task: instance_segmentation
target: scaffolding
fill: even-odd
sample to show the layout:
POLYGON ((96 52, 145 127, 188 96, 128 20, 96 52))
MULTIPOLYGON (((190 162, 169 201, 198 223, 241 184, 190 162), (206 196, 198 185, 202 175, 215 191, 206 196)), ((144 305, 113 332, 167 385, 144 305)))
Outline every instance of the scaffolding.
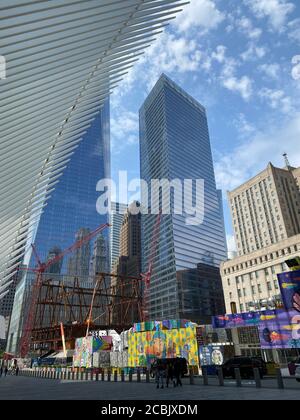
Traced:
POLYGON ((141 282, 141 278, 133 277, 126 277, 121 275, 108 273, 97 273, 93 281, 94 287, 83 287, 82 279, 75 277, 61 276, 61 279, 54 278, 42 281, 36 306, 31 341, 31 350, 38 351, 58 350, 62 349, 61 325, 63 325, 67 347, 74 348, 75 339, 86 335, 89 331, 110 330, 115 330, 119 333, 131 328, 135 322, 141 322, 143 315, 143 300, 141 282))

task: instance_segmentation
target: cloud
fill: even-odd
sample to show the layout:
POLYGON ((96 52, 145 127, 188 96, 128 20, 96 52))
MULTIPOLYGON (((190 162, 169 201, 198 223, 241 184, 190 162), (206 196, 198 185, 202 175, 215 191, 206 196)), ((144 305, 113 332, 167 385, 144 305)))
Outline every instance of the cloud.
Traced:
POLYGON ((222 86, 229 90, 240 94, 244 100, 248 101, 251 97, 253 92, 252 86, 253 82, 248 76, 243 76, 239 78, 236 74, 237 69, 240 65, 239 61, 233 58, 226 55, 228 49, 223 45, 219 45, 216 49, 211 55, 211 60, 222 64, 222 68, 220 72, 220 76, 219 79, 222 86))
POLYGON ((240 78, 233 76, 222 80, 224 81, 223 82, 223 86, 229 90, 240 94, 244 100, 248 101, 251 97, 253 93, 252 83, 251 79, 247 76, 244 76, 240 78))
POLYGON ((114 115, 111 119, 111 138, 112 148, 115 153, 119 153, 126 147, 138 143, 139 123, 138 118, 138 114, 136 113, 123 110, 118 110, 120 111, 114 113, 114 115))
POLYGON ((244 3, 250 8, 257 18, 267 18, 269 21, 273 29, 278 30, 282 30, 287 21, 288 17, 295 9, 295 5, 287 0, 244 0, 244 3))
POLYGON ((259 28, 254 27, 252 21, 248 18, 244 16, 241 18, 236 20, 236 25, 239 31, 245 35, 252 40, 256 40, 260 38, 262 34, 262 30, 259 28))
POLYGON ((158 40, 154 43, 148 49, 146 53, 140 61, 130 72, 125 83, 123 81, 121 87, 116 89, 112 97, 113 101, 112 106, 117 107, 122 97, 131 90, 139 83, 144 83, 149 91, 152 88, 161 74, 166 73, 172 75, 175 73, 184 75, 199 70, 202 65, 203 69, 207 70, 207 63, 203 60, 203 55, 196 41, 180 35, 176 35, 170 32, 165 32, 160 35, 158 40))
POLYGON ((213 0, 192 0, 190 4, 185 7, 182 13, 177 16, 175 23, 175 25, 181 33, 182 32, 190 31, 193 29, 197 29, 203 32, 207 32, 212 29, 215 29, 225 18, 225 14, 220 11, 213 0))
POLYGON ((275 89, 263 88, 258 94, 260 98, 266 100, 272 109, 278 109, 284 113, 290 113, 292 110, 292 102, 290 97, 286 96, 284 91, 278 89, 278 90, 275 89))
POLYGON ((255 61, 256 59, 260 59, 264 57, 267 53, 267 51, 266 47, 262 46, 259 46, 252 42, 249 45, 248 49, 243 53, 241 54, 241 58, 245 61, 255 61))
POLYGON ((256 131, 255 126, 248 122, 247 118, 246 118, 245 114, 241 113, 240 113, 237 118, 233 120, 233 124, 236 129, 237 129, 239 133, 242 138, 247 137, 248 139, 249 135, 249 134, 253 134, 256 131))
POLYGON ((216 156, 216 163, 215 167, 216 173, 217 183, 224 191, 233 189, 245 182, 267 166, 269 159, 273 164, 283 167, 282 153, 287 152, 293 158, 292 165, 298 166, 300 162, 300 151, 299 147, 300 129, 300 113, 298 112, 289 117, 281 119, 281 124, 276 121, 269 121, 265 130, 258 130, 250 135, 243 143, 235 148, 229 153, 222 155, 216 156))
POLYGON ((294 65, 292 69, 292 76, 294 80, 300 80, 300 55, 299 55, 292 57, 292 64, 294 65))
POLYGON ((288 28, 289 32, 288 34, 289 38, 293 41, 300 42, 300 18, 298 18, 288 23, 288 28))
POLYGON ((280 69, 281 69, 280 65, 276 63, 272 64, 264 64, 259 66, 258 69, 261 72, 265 74, 268 78, 276 80, 279 78, 280 69))

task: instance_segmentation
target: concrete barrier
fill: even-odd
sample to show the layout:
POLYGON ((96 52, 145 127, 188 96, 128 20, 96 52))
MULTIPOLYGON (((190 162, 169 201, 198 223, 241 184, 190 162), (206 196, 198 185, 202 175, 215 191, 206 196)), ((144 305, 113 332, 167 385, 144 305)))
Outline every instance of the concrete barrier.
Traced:
POLYGON ((207 368, 202 368, 203 384, 204 386, 208 386, 209 385, 208 374, 207 368))
POLYGON ((223 387, 224 385, 224 380, 223 369, 221 368, 219 368, 217 372, 219 384, 219 386, 223 387))
POLYGON ((238 387, 242 387, 242 383, 241 372, 239 368, 235 368, 234 370, 236 382, 236 386, 238 387))
POLYGON ((276 370, 276 375, 277 379, 278 389, 284 389, 284 383, 282 373, 280 368, 279 368, 277 369, 276 370))
POLYGON ((256 387, 257 389, 258 387, 258 389, 262 387, 261 381, 261 377, 260 372, 258 368, 254 368, 254 376, 256 387))
POLYGON ((192 369, 190 369, 189 377, 190 381, 190 385, 194 385, 195 381, 194 383, 194 373, 192 369))

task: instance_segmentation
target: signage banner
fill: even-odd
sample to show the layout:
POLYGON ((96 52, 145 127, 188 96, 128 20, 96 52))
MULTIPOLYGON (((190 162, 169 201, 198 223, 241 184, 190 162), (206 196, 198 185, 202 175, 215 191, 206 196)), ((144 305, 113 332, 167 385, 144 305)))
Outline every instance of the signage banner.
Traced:
POLYGON ((219 316, 213 317, 213 324, 215 328, 237 328, 253 326, 257 326, 259 331, 262 349, 283 349, 300 348, 300 311, 294 310, 285 311, 285 310, 270 310, 268 311, 219 316))
POLYGON ((281 291, 284 306, 286 310, 294 310, 300 313, 300 270, 279 274, 278 279, 281 291))
POLYGON ((259 325, 259 333, 260 337, 261 345, 263 349, 291 349, 293 348, 300 349, 300 312, 292 310, 288 311, 274 311, 275 313, 259 325))
POLYGON ((224 347, 220 346, 216 346, 211 345, 209 346, 200 347, 199 350, 199 354, 200 364, 201 366, 222 365, 224 362, 224 347))

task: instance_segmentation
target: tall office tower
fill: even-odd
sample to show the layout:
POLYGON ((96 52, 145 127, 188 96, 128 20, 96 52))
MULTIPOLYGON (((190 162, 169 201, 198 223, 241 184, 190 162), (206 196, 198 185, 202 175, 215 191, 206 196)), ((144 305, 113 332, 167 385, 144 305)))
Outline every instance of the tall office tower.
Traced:
MULTIPOLYGON (((50 266, 49 267, 47 271, 47 273, 56 274, 60 274, 61 272, 63 261, 63 259, 57 261, 50 266)), ((53 259, 58 257, 61 253, 62 252, 61 248, 57 247, 52 247, 54 248, 50 249, 46 260, 47 262, 53 259)))
POLYGON ((91 259, 90 276, 94 276, 98 273, 107 273, 109 270, 108 249, 108 245, 102 233, 95 239, 94 246, 91 259))
MULTIPOLYGON (((204 202, 204 223, 193 225, 187 224, 186 214, 174 214, 174 195, 171 194, 172 211, 170 215, 163 215, 161 220, 159 241, 153 265, 153 274, 151 280, 149 303, 150 319, 183 318, 198 322, 209 321, 211 315, 225 306, 219 269, 220 262, 226 258, 224 227, 220 205, 220 196, 217 191, 205 108, 167 77, 162 75, 140 110, 140 148, 141 178, 150 185, 153 179, 180 180, 183 185, 185 179, 204 180, 204 197, 198 197, 198 201, 204 202)), ((142 215, 142 264, 144 273, 148 270, 149 258, 154 228, 157 219, 157 215, 142 215)), ((193 189, 193 202, 196 198, 195 187, 193 189)), ((161 191, 161 197, 166 195, 161 191)), ((151 203, 149 194, 149 208, 151 203)))
MULTIPOLYGON (((30 243, 34 243, 41 261, 46 261, 50 250, 57 246, 63 250, 67 248, 86 233, 94 230, 100 225, 107 222, 107 216, 100 216, 97 211, 96 204, 99 194, 96 190, 96 186, 99 180, 110 177, 110 145, 109 102, 107 101, 101 112, 97 116, 79 144, 46 206, 35 228, 33 237, 28 239, 28 249, 30 249, 30 243)), ((17 352, 19 339, 22 334, 23 319, 28 315, 26 310, 32 282, 36 276, 32 273, 26 273, 16 288, 14 304, 10 325, 7 350, 13 353, 17 352)), ((69 263, 69 257, 65 257, 61 269, 61 275, 66 275, 69 269, 72 274, 78 276, 84 287, 88 283, 90 247, 94 244, 86 244, 69 256, 74 259, 69 263)), ((24 264, 30 267, 36 267, 36 260, 29 252, 25 257, 24 264)), ((108 230, 104 230, 103 235, 108 242, 108 230)))
MULTIPOLYGON (((91 255, 91 245, 89 241, 79 248, 75 250, 73 254, 68 261, 68 265, 67 274, 71 276, 86 277, 89 275, 89 271, 91 255)), ((75 242, 82 241, 85 237, 91 233, 89 229, 82 228, 75 234, 75 242)))
POLYGON ((112 202, 111 207, 112 212, 110 216, 110 226, 111 224, 110 231, 110 264, 111 270, 113 270, 118 261, 120 254, 120 234, 124 216, 127 210, 127 204, 112 202))
POLYGON ((288 165, 282 169, 274 167, 270 162, 266 169, 233 191, 228 193, 228 196, 231 209, 235 238, 239 255, 242 256, 264 248, 277 243, 300 233, 300 197, 299 168, 294 168, 288 165))
MULTIPOLYGON (((130 211, 131 205, 129 208, 123 219, 120 235, 120 257, 127 257, 126 274, 129 276, 134 276, 138 277, 141 273, 141 214, 132 214, 130 211)), ((134 205, 137 203, 132 203, 134 205)), ((139 203, 136 205, 139 206, 139 203)))
MULTIPOLYGON (((132 208, 139 207, 141 203, 135 202, 129 206, 127 211, 123 218, 123 220, 120 232, 120 256, 117 263, 115 265, 115 273, 121 276, 127 277, 140 277, 141 273, 141 214, 134 214, 131 212, 132 208)), ((122 286, 123 290, 115 294, 119 295, 123 293, 128 296, 132 296, 136 293, 133 287, 133 282, 129 280, 126 283, 125 287, 122 286)), ((137 306, 130 308, 130 317, 132 323, 139 322, 140 320, 137 306)), ((125 313, 126 309, 121 307, 123 305, 118 305, 116 311, 123 311, 121 313, 125 313)), ((120 320, 120 313, 115 312, 113 315, 113 319, 120 320)), ((140 283, 140 292, 142 295, 142 283, 140 283)))

